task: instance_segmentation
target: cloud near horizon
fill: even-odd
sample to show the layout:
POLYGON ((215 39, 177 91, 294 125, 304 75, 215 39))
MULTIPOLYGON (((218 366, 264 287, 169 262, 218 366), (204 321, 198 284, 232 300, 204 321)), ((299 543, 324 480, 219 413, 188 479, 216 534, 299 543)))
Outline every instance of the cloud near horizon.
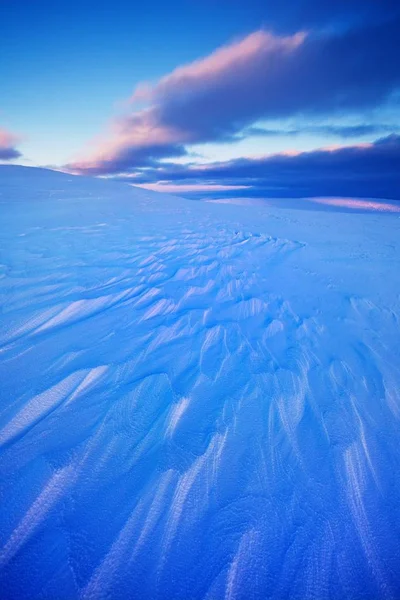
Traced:
POLYGON ((286 36, 278 36, 263 30, 257 31, 240 40, 217 50, 209 56, 176 69, 153 85, 144 83, 137 87, 131 99, 132 113, 114 120, 103 140, 95 146, 92 154, 67 166, 71 171, 97 175, 128 173, 145 166, 154 166, 160 159, 182 157, 187 153, 186 146, 209 142, 233 141, 258 120, 357 113, 361 110, 378 107, 388 101, 400 86, 400 74, 397 57, 400 53, 400 19, 395 19, 377 25, 336 34, 320 34, 300 32, 286 36), (134 111, 137 102, 146 103, 146 108, 134 111))
MULTIPOLYGON (((174 186, 174 191, 178 192, 178 186, 182 185, 182 193, 196 190, 189 187, 197 185, 209 186, 210 192, 215 185, 225 186, 233 196, 242 195, 245 188, 245 196, 274 197, 307 197, 337 195, 369 198, 376 197, 400 200, 400 135, 394 134, 377 140, 373 143, 343 147, 319 149, 309 152, 280 153, 256 158, 241 158, 230 161, 205 165, 176 165, 160 166, 137 173, 134 177, 122 176, 118 179, 137 185, 141 185, 162 190, 163 185, 174 186)), ((197 190, 206 192, 206 188, 197 190)))
POLYGON ((20 137, 8 131, 3 128, 0 128, 0 161, 6 161, 16 159, 22 156, 21 152, 15 148, 20 141, 20 137))

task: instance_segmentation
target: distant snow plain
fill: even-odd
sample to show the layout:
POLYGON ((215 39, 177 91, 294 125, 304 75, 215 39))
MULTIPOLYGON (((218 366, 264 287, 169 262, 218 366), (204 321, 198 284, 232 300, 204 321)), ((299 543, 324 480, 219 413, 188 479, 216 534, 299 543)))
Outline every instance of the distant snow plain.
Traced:
POLYGON ((374 201, 377 207, 309 201, 254 201, 196 202, 152 192, 105 180, 84 178, 33 168, 5 166, 0 167, 0 318, 0 595, 2 600, 252 600, 399 599, 400 593, 400 217, 397 203, 374 201))

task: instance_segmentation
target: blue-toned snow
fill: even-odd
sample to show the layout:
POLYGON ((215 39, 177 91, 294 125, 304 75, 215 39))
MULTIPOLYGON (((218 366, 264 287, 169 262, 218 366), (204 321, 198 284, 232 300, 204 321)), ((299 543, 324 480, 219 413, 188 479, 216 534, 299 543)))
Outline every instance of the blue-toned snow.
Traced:
POLYGON ((257 202, 252 205, 205 203, 170 197, 103 180, 87 179, 43 170, 0 166, 1 304, 0 357, 0 478, 0 600, 251 600, 400 599, 400 220, 398 212, 341 212, 334 208, 297 210, 257 202))

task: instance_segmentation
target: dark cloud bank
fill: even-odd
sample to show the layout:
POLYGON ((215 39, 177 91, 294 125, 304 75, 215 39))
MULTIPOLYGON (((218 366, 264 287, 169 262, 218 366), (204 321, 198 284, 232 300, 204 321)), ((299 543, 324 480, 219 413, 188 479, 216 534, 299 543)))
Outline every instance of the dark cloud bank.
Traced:
MULTIPOLYGON (((254 130, 254 123, 261 119, 309 119, 351 115, 357 115, 362 124, 355 126, 309 126, 302 130, 310 133, 339 135, 344 138, 377 134, 378 126, 362 122, 364 112, 390 104, 398 107, 400 84, 400 19, 398 15, 398 4, 389 0, 378 3, 340 0, 330 12, 339 20, 344 15, 355 15, 358 9, 370 18, 356 26, 328 30, 318 29, 287 36, 274 35, 262 30, 228 46, 201 60, 177 69, 152 86, 141 86, 132 99, 147 103, 147 107, 117 120, 122 143, 114 139, 109 150, 100 152, 89 160, 67 166, 76 172, 99 175, 136 174, 135 182, 169 181, 248 185, 259 195, 304 195, 337 194, 386 197, 400 199, 399 180, 400 137, 394 134, 378 140, 368 147, 344 147, 335 151, 321 150, 302 153, 296 156, 276 155, 253 160, 244 158, 203 168, 163 165, 159 160, 184 156, 188 146, 208 142, 231 142, 249 135, 297 135, 298 130, 254 130)), ((307 13, 323 20, 327 4, 307 1, 294 3, 294 11, 304 15, 304 22, 310 22, 307 13)), ((381 126, 380 132, 388 132, 387 126, 381 126)))

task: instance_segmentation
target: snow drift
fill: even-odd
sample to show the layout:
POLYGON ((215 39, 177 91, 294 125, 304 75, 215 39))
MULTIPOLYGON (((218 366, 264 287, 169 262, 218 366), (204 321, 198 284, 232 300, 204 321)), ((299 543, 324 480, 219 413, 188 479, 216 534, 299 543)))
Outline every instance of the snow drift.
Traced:
POLYGON ((353 213, 307 205, 305 211, 258 203, 253 206, 194 202, 109 182, 24 167, 0 167, 0 290, 1 294, 0 373, 0 475, 1 479, 0 578, 1 599, 222 600, 400 598, 400 350, 399 341, 400 289, 399 214, 385 212, 353 213))

